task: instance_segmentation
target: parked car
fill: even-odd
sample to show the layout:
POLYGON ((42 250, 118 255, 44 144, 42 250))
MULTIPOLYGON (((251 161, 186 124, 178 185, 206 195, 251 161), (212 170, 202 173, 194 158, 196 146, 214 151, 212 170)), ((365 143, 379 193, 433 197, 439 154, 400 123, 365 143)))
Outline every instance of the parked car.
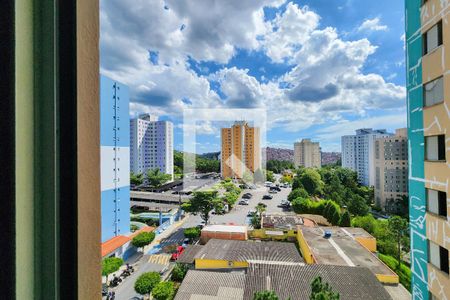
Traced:
POLYGON ((268 194, 265 195, 261 198, 264 200, 269 200, 273 199, 273 196, 268 194))
POLYGON ((183 238, 182 246, 185 248, 187 245, 192 243, 192 242, 189 238, 185 238, 184 240, 183 238))
POLYGON ((248 210, 247 217, 251 217, 255 215, 256 213, 256 211, 254 210, 250 210, 249 212, 248 210))
POLYGON ((251 199, 253 195, 250 193, 246 193, 241 197, 244 199, 251 199))
POLYGON ((276 190, 270 189, 269 192, 271 194, 275 194, 278 192, 276 190))
POLYGON ((182 253, 183 253, 184 249, 184 247, 182 246, 178 246, 176 250, 176 252, 172 253, 171 259, 173 260, 177 260, 182 253))
POLYGON ((266 181, 265 184, 266 187, 270 187, 274 184, 272 182, 268 181, 266 181))
POLYGON ((278 186, 272 186, 268 189, 270 189, 270 191, 281 191, 281 188, 278 186))
POLYGON ((280 206, 283 207, 290 207, 290 203, 287 199, 283 199, 282 201, 281 199, 280 206))
POLYGON ((238 204, 241 205, 249 205, 249 201, 244 199, 241 199, 238 204))

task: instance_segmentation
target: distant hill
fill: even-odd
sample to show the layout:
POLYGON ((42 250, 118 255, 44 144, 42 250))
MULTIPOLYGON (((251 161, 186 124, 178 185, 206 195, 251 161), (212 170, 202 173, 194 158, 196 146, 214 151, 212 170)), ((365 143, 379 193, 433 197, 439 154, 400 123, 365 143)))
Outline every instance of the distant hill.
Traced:
POLYGON ((205 153, 198 155, 201 157, 207 159, 218 160, 219 158, 220 152, 213 152, 209 153, 205 153))
POLYGON ((263 152, 262 154, 263 158, 263 161, 274 160, 288 161, 293 162, 294 155, 294 151, 290 149, 275 148, 267 147, 266 146, 265 152, 263 148, 263 152))
POLYGON ((334 164, 339 161, 341 161, 341 153, 339 152, 322 152, 321 155, 321 164, 323 165, 334 164))

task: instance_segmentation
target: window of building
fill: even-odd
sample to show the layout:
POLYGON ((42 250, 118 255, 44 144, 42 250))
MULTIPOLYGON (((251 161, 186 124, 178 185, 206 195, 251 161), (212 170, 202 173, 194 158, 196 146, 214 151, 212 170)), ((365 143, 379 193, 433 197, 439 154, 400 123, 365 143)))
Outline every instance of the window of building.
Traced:
POLYGON ((449 274, 449 267, 448 250, 431 241, 429 241, 429 262, 444 273, 449 274))
POLYGON ((427 189, 427 205, 428 211, 435 214, 443 217, 447 217, 447 197, 445 192, 435 190, 431 189, 427 189))
POLYGON ((424 87, 423 91, 424 105, 425 107, 433 105, 439 103, 443 102, 444 98, 443 81, 443 77, 439 77, 439 78, 425 84, 424 87))
POLYGON ((433 50, 439 46, 442 45, 442 21, 439 21, 437 24, 430 28, 427 32, 423 34, 423 55, 425 55, 433 50))
POLYGON ((445 135, 437 135, 435 136, 431 136, 425 137, 425 144, 426 148, 425 155, 425 159, 429 161, 442 161, 446 159, 445 156, 445 135))

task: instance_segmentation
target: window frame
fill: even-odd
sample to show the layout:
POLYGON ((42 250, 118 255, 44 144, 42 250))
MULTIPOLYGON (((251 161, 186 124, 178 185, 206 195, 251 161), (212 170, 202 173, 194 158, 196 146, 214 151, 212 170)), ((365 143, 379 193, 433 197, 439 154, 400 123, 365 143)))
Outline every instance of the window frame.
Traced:
POLYGON ((445 98, 444 95, 444 77, 445 76, 441 75, 432 80, 429 81, 423 84, 423 98, 423 103, 422 105, 424 109, 428 108, 433 107, 440 104, 444 103, 445 98), (425 86, 435 81, 442 79, 442 99, 438 102, 434 103, 430 105, 426 105, 426 91, 425 86))
POLYGON ((424 161, 427 162, 446 162, 447 156, 446 158, 445 139, 445 134, 440 134, 436 135, 424 136, 424 143, 425 147, 424 156, 424 161), (428 145, 427 138, 437 137, 437 159, 429 159, 428 156, 428 145), (442 158, 440 158, 440 150, 442 150, 439 142, 442 138, 443 140, 444 149, 443 153, 444 157, 442 158))
POLYGON ((432 26, 425 32, 422 35, 422 56, 425 56, 431 53, 432 53, 443 45, 443 36, 442 23, 442 19, 441 19, 432 26), (437 30, 438 34, 437 39, 437 46, 432 49, 428 49, 428 34, 433 27, 437 26, 437 30))

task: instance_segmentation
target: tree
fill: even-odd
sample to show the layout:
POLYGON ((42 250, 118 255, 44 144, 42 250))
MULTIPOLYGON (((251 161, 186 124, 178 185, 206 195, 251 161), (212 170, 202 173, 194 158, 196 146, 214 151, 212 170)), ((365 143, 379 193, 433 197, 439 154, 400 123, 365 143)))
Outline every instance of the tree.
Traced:
POLYGON ((159 273, 155 272, 146 272, 148 273, 144 273, 139 276, 135 283, 134 288, 136 292, 142 295, 149 295, 155 286, 161 281, 161 277, 159 273))
POLYGON ((155 237, 155 233, 153 232, 141 232, 132 239, 132 245, 138 248, 142 248, 149 244, 153 241, 155 237))
POLYGON ((291 205, 294 212, 298 214, 304 214, 311 213, 311 205, 312 207, 311 201, 307 198, 298 197, 293 200, 292 199, 291 205))
POLYGON ((255 209, 258 215, 261 216, 262 213, 266 211, 266 209, 267 205, 263 203, 258 203, 255 207, 255 209))
POLYGON ((266 180, 271 182, 275 182, 275 180, 274 173, 271 171, 266 171, 266 180))
POLYGON ((159 300, 171 300, 173 297, 175 293, 174 283, 169 281, 164 281, 166 282, 160 282, 152 289, 151 293, 154 299, 159 300))
POLYGON ((192 227, 184 229, 184 236, 187 238, 191 239, 195 239, 199 237, 200 237, 201 231, 201 229, 197 227, 192 227))
POLYGON ((251 222, 252 227, 255 229, 260 229, 261 227, 261 218, 258 214, 254 214, 251 218, 250 222, 251 222))
POLYGON ((157 167, 156 169, 150 170, 147 172, 146 177, 148 182, 151 187, 156 188, 160 187, 162 185, 171 179, 171 175, 163 173, 157 167))
POLYGON ((301 184, 309 194, 310 195, 320 195, 322 192, 324 184, 319 173, 316 170, 307 168, 302 174, 301 174, 299 179, 301 184))
POLYGON ((209 216, 210 212, 215 209, 219 210, 220 206, 223 205, 217 197, 218 192, 214 190, 208 191, 198 191, 193 193, 193 197, 188 201, 182 204, 182 208, 184 211, 196 214, 200 214, 200 216, 205 222, 205 224, 208 224, 209 216))
POLYGON ((137 186, 142 184, 144 180, 144 177, 142 173, 134 174, 132 171, 130 174, 130 183, 137 186))
POLYGON ((391 233, 396 237, 398 244, 398 253, 397 255, 399 264, 399 268, 400 268, 401 260, 401 245, 402 237, 407 234, 408 226, 408 222, 404 219, 398 216, 393 216, 388 219, 388 228, 391 233))
POLYGON ((248 184, 252 184, 254 181, 253 175, 250 171, 246 171, 243 173, 242 180, 243 182, 248 184))
POLYGON ((187 265, 179 263, 178 264, 177 262, 172 271, 171 278, 174 281, 178 282, 182 282, 188 270, 188 269, 187 265))
POLYGON ((351 220, 350 213, 346 210, 341 216, 339 223, 339 226, 344 227, 350 227, 351 225, 351 220))
POLYGON ((254 293, 253 300, 279 300, 279 299, 275 292, 273 291, 260 291, 254 293))
POLYGON ((348 208, 349 212, 355 215, 363 216, 368 214, 369 210, 369 208, 364 199, 360 196, 356 194, 355 193, 348 204, 348 208))
POLYGON ((301 198, 309 198, 309 194, 308 193, 305 189, 301 188, 299 188, 292 190, 289 194, 287 200, 291 202, 295 199, 300 197, 301 198))
POLYGON ((335 209, 332 216, 331 215, 331 220, 329 220, 332 225, 338 225, 340 220, 340 214, 338 210, 336 209, 335 209))
POLYGON ((119 270, 124 261, 123 260, 123 259, 116 257, 109 257, 102 260, 102 275, 105 276, 106 276, 106 282, 108 282, 108 278, 109 274, 113 273, 119 270))
POLYGON ((368 215, 364 216, 358 216, 352 219, 352 226, 354 227, 358 227, 362 228, 366 231, 371 234, 374 234, 375 231, 377 226, 375 218, 371 215, 368 215))
POLYGON ((321 278, 322 277, 319 276, 315 277, 311 284, 311 291, 310 300, 338 300, 341 298, 340 297, 339 293, 333 291, 331 287, 328 283, 323 283, 321 278))

